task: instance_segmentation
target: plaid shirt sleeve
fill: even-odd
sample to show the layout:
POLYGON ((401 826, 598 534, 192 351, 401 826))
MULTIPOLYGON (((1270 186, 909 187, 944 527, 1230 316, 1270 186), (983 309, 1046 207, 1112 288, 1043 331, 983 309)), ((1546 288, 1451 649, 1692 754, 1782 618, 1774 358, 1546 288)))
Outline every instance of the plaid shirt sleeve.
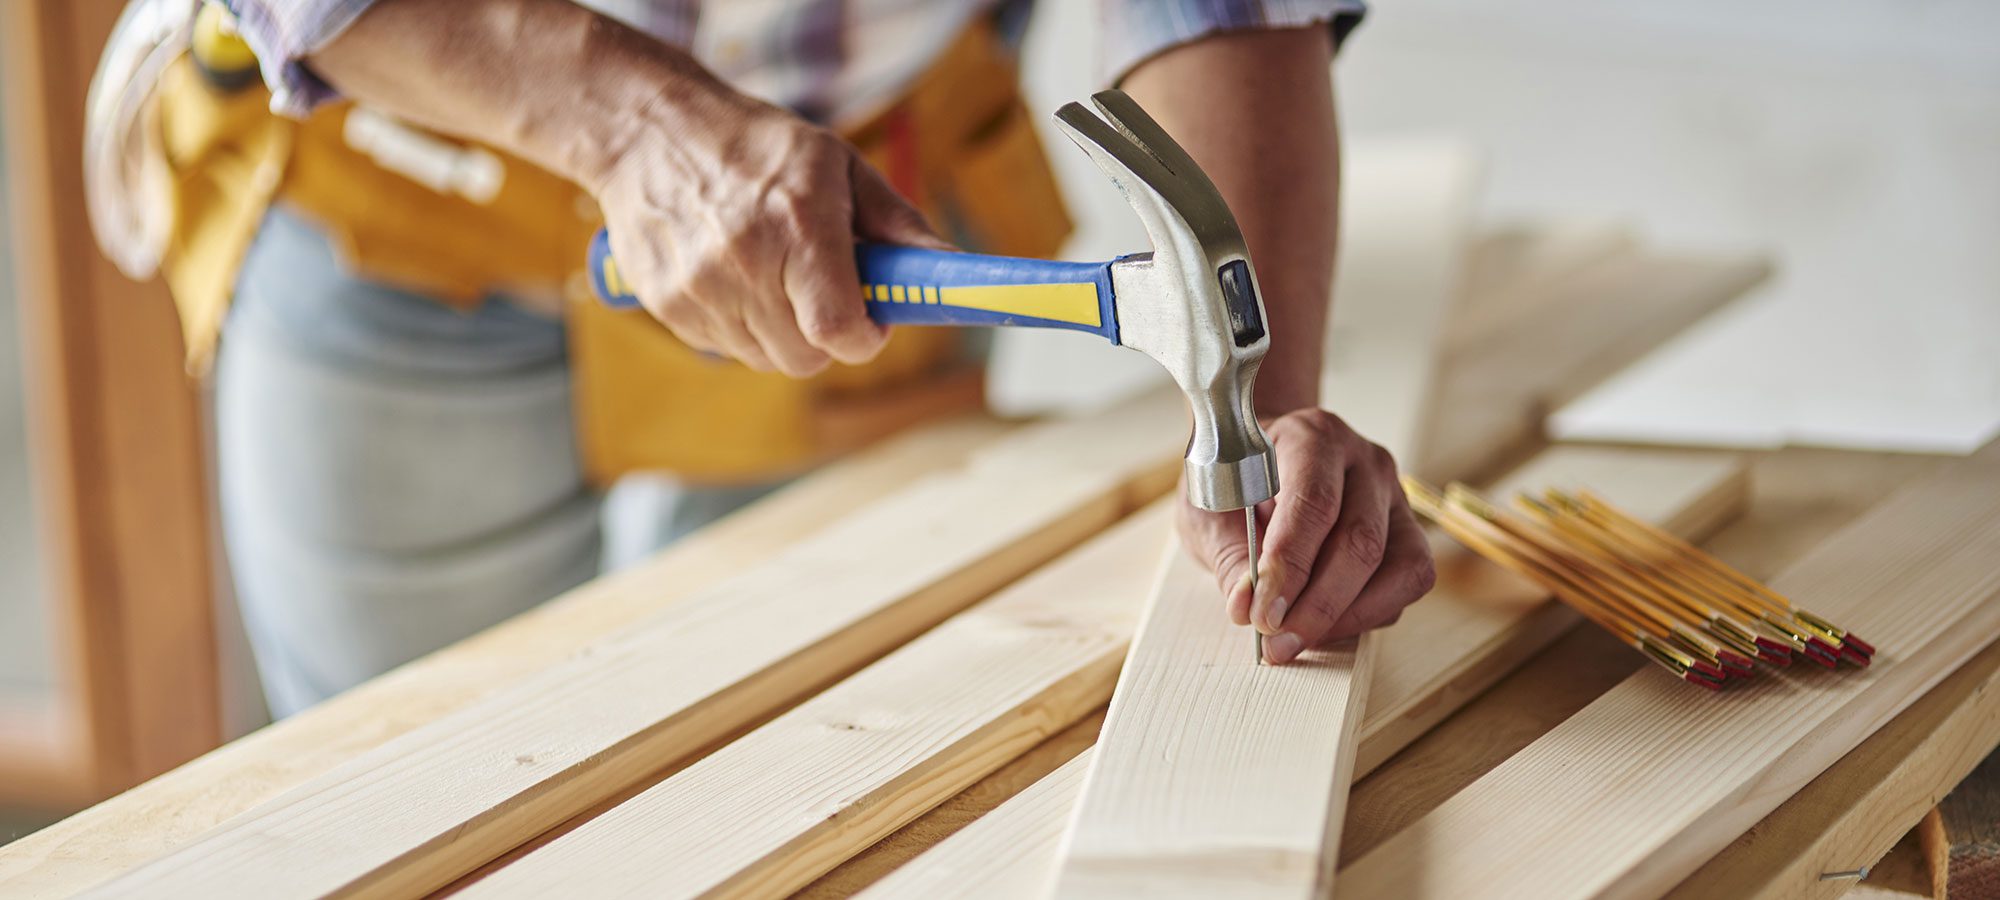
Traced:
POLYGON ((271 108, 275 113, 299 117, 316 105, 336 96, 332 88, 310 71, 301 61, 337 37, 377 0, 208 0, 221 3, 234 16, 240 34, 259 60, 263 78, 272 91, 271 108))
POLYGON ((1107 83, 1117 83, 1140 63, 1168 49, 1217 32, 1261 28, 1293 28, 1322 23, 1331 28, 1336 48, 1362 19, 1366 10, 1365 0, 1100 0, 1100 17, 1102 21, 1101 72, 1107 83))

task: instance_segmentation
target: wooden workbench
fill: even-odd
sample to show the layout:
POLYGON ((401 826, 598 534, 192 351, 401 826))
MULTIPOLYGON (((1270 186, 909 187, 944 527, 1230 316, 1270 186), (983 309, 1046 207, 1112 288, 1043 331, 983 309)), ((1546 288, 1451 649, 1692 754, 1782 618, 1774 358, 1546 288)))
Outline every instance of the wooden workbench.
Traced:
MULTIPOLYGON (((366 751, 560 660, 580 647, 769 554, 771 546, 796 539, 841 513, 929 468, 950 466, 1009 426, 975 418, 879 449, 849 462, 837 478, 821 479, 715 525, 637 571, 607 577, 548 606, 370 682, 319 707, 239 740, 124 794, 0 850, 0 895, 65 897, 181 846, 223 821, 366 751), (663 597, 659 572, 673 572, 672 588, 663 597)), ((1696 897, 1703 878, 1721 878, 1744 894, 1829 896, 1853 883, 1773 880, 1752 885, 1739 872, 1777 872, 1770 860, 1854 859, 1824 872, 1872 865, 1948 786, 1956 762, 1905 750, 1930 733, 1948 733, 1970 748, 2000 743, 2000 722, 1945 701, 1966 679, 1954 676, 1910 708, 1693 877, 1681 892, 1696 897), (1824 782, 1844 797, 1888 784, 1906 803, 1832 809, 1815 797, 1824 782)), ((1342 855, 1351 859, 1428 811, 1630 674, 1641 664, 1629 652, 1591 629, 1578 629, 1475 698, 1355 785, 1348 808, 1342 855)), ((1757 576, 1775 572, 1900 486, 1941 464, 1934 458, 1787 449, 1753 456, 1753 491, 1747 511, 1706 545, 1757 576)), ((810 896, 842 896, 865 886, 1073 758, 1095 740, 1101 712, 1057 734, 822 877, 803 892, 810 896)), ((1539 384, 1529 406, 1550 405, 1616 366, 1600 355, 1578 360, 1579 377, 1550 380, 1548 355, 1480 351, 1480 335, 1450 335, 1448 344, 1470 349, 1443 371, 1443 417, 1470 406, 1493 412, 1493 385, 1539 384), (1478 377, 1454 377, 1453 366, 1478 366, 1478 377)), ((1753 284, 1763 271, 1740 267, 1676 268, 1705 293, 1697 301, 1662 304, 1677 328, 1753 284)), ((1620 273, 1630 282, 1658 286, 1662 270, 1631 258, 1626 243, 1597 241, 1570 262, 1588 278, 1620 273)), ((1509 442, 1492 455, 1522 459, 1535 449, 1514 422, 1488 416, 1476 439, 1446 434, 1442 447, 1509 442)), ((1991 648, 1961 670, 1967 677, 1997 664, 1991 648)), ((1492 259, 1471 267, 1470 282, 1499 278, 1492 259)), ((1500 334, 1511 323, 1502 317, 1482 327, 1500 334)), ((1534 326, 1531 310, 1518 313, 1511 324, 1534 326)), ((1630 330, 1631 324, 1605 319, 1604 331, 1630 330)))

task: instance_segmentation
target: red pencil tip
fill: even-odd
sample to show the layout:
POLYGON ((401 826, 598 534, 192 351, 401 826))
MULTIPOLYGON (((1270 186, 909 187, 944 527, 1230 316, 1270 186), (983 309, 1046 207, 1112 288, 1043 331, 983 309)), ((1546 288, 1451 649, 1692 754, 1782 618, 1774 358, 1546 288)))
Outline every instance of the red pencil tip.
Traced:
POLYGON ((1781 642, 1762 637, 1755 637, 1755 643, 1759 648, 1770 652, 1784 655, 1789 657, 1792 651, 1791 646, 1781 642))
POLYGON ((1833 656, 1816 646, 1809 644, 1806 651, 1803 655, 1812 661, 1829 669, 1834 669, 1837 665, 1837 657, 1833 656))
POLYGON ((1819 649, 1829 656, 1834 657, 1838 657, 1838 648, 1823 639, 1816 636, 1809 636, 1807 639, 1808 646, 1819 649))
POLYGON ((1705 660, 1695 659, 1692 663, 1692 668, 1699 671, 1711 678, 1719 680, 1725 677, 1725 673, 1722 668, 1705 660))
POLYGON ((1759 651, 1759 658, 1765 662, 1780 667, 1788 667, 1792 664, 1793 656, 1788 653, 1775 652, 1760 646, 1759 651))
POLYGON ((1846 633, 1843 639, 1844 644, 1852 647, 1859 651, 1863 654, 1872 657, 1876 652, 1875 648, 1870 644, 1851 633, 1846 633))
POLYGON ((1872 658, 1856 649, 1850 646, 1843 646, 1841 656, 1858 667, 1866 667, 1871 664, 1872 658))
POLYGON ((1729 668, 1743 674, 1754 672, 1754 661, 1747 657, 1729 650, 1722 650, 1718 655, 1721 661, 1729 668))

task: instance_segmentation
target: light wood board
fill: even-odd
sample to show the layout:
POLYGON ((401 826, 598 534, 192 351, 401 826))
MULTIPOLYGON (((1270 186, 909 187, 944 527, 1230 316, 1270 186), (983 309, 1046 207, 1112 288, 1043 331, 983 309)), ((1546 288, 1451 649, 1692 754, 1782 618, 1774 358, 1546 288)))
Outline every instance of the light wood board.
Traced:
POLYGON ((1444 336, 1447 353, 1454 353, 1544 308, 1546 302, 1559 296, 1559 285, 1585 268, 1612 255, 1638 250, 1641 245, 1633 228, 1614 221, 1578 219, 1504 225, 1484 232, 1468 254, 1463 281, 1468 299, 1481 298, 1479 302, 1468 302, 1446 325, 1444 336))
POLYGON ((1185 554, 1176 552, 1170 562, 1124 667, 1062 851, 1056 896, 1228 897, 1305 895, 1322 881, 1329 834, 1337 834, 1362 693, 1370 675, 1365 641, 1309 651, 1289 666, 1259 665, 1247 630, 1231 626, 1217 597, 1212 576, 1185 554))
MULTIPOLYGON (((1169 564, 1129 654, 1058 865, 1057 896, 1080 897, 1116 894, 1282 896, 1309 892, 1330 877, 1354 743, 1374 653, 1374 636, 1311 652, 1287 667, 1259 666, 1251 632, 1228 622, 1210 572, 1180 553, 1169 564)), ((1337 304, 1322 400, 1355 428, 1403 459, 1412 455, 1422 439, 1441 324, 1459 293, 1459 276, 1469 232, 1477 165, 1470 151, 1450 142, 1413 142, 1374 157, 1369 172, 1349 172, 1343 215, 1370 223, 1347 238, 1352 260, 1336 277, 1337 304)))
POLYGON ((1866 672, 1771 672, 1721 698, 1694 690, 1651 668, 1639 672, 1344 871, 1340 887, 1351 896, 1496 897, 1651 896, 1671 887, 2000 634, 2000 523, 2000 454, 1989 450, 1895 496, 1774 580, 1774 588, 1873 641, 1880 652, 1866 672))
MULTIPOLYGON (((1526 291, 1541 301, 1479 334, 1461 338, 1438 385, 1438 410, 1452 419, 1415 457, 1410 469, 1431 479, 1481 479, 1492 473, 1491 465, 1511 463, 1540 441, 1546 416, 1716 310, 1741 297, 1768 277, 1772 267, 1759 255, 1671 256, 1628 249, 1599 256, 1564 276, 1528 283, 1526 291)), ((1528 306, 1501 296, 1484 308, 1508 309, 1528 306)))
POLYGON ((712 740, 818 689, 1062 552, 1170 488, 1180 464, 1172 449, 1185 428, 1179 394, 1157 394, 1101 414, 1030 427, 974 455, 963 469, 924 478, 790 547, 769 562, 724 581, 560 665, 398 738, 217 828, 200 840, 105 886, 104 896, 154 896, 219 891, 236 896, 401 895, 435 889, 712 740))
POLYGON ((638 622, 748 566, 775 556, 783 546, 925 474, 961 467, 970 453, 1014 428, 981 415, 927 425, 826 467, 675 544, 638 566, 594 580, 542 606, 247 736, 115 798, 0 848, 0 892, 12 897, 67 897, 185 845, 225 820, 417 727, 565 658, 622 627, 638 622))
POLYGON ((789 893, 1099 706, 1109 697, 1118 666, 1148 590, 1148 580, 1134 575, 1156 567, 1168 544, 1170 506, 1161 501, 757 730, 483 879, 464 891, 466 897, 537 897, 568 893, 600 897, 772 896, 789 893))
POLYGON ((1853 881, 1821 878, 1824 874, 1869 870, 2000 742, 2000 644, 1988 647, 1760 822, 1749 836, 1715 857, 1666 896, 1675 900, 1696 900, 1724 895, 1765 900, 1817 898, 1824 900, 1840 896, 1853 881))
MULTIPOLYGON (((1440 581, 1433 593, 1411 609, 1399 624, 1387 630, 1361 729, 1357 758, 1378 764, 1578 621, 1575 616, 1529 583, 1480 560, 1467 551, 1439 543, 1440 581)), ((1021 885, 1045 886, 1055 862, 1053 853, 1080 786, 1083 755, 1027 789, 986 816, 897 871, 879 887, 882 896, 918 897, 946 883, 961 882, 963 890, 987 897, 1017 896, 1021 885), (1039 861, 1028 870, 1001 876, 997 860, 1039 861), (959 881, 964 872, 978 873, 975 879, 959 881)), ((1597 448, 1558 448, 1504 481, 1501 490, 1552 485, 1589 485, 1634 512, 1694 539, 1713 531, 1739 511, 1748 491, 1741 461, 1731 456, 1672 454, 1597 448)))

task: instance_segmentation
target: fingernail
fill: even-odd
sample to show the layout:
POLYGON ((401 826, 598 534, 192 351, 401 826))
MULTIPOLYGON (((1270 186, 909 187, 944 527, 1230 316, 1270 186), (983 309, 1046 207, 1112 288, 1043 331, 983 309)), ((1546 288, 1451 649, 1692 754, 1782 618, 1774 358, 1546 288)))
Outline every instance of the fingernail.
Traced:
POLYGON ((1304 642, 1296 633, 1282 632, 1267 639, 1265 643, 1267 661, 1273 664, 1285 664, 1296 658, 1303 650, 1304 642))
POLYGON ((1289 602, 1287 598, 1280 596, 1271 600, 1265 611, 1263 631, 1268 635, 1273 635, 1278 633, 1289 607, 1289 602))

